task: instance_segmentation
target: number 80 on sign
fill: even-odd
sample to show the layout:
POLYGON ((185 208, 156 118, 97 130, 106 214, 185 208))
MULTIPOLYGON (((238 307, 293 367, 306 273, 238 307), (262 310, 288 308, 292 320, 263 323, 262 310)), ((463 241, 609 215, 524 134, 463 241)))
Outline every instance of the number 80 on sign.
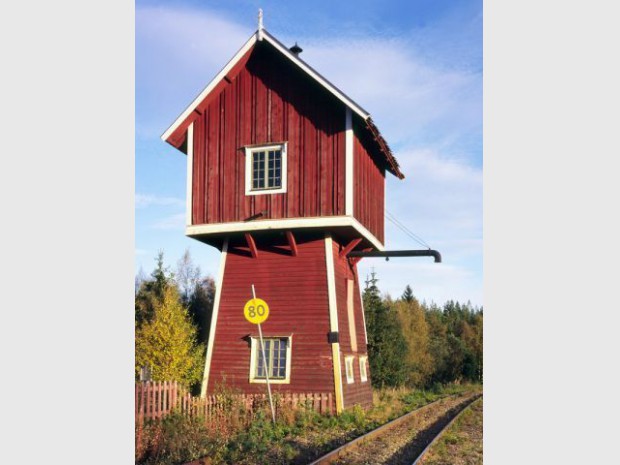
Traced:
POLYGON ((269 307, 265 301, 259 298, 253 298, 246 303, 244 307, 244 316, 250 323, 254 324, 258 324, 262 323, 268 319, 269 313, 269 307))

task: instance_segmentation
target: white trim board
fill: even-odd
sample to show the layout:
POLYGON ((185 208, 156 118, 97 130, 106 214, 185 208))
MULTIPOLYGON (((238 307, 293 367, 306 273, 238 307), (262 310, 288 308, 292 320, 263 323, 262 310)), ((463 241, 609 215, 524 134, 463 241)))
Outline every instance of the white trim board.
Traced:
POLYGON ((325 245, 326 267, 328 283, 329 312, 330 322, 330 332, 338 332, 339 328, 338 322, 337 305, 335 282, 335 274, 333 245, 333 241, 330 234, 326 234, 325 239, 325 245))
POLYGON ((297 218, 273 220, 260 220, 244 222, 221 223, 193 225, 186 227, 186 235, 191 237, 209 234, 219 234, 249 232, 255 231, 306 228, 345 227, 352 227, 361 235, 374 245, 373 246, 380 251, 385 250, 385 246, 365 227, 355 218, 348 216, 332 216, 330 217, 317 217, 297 218))
MULTIPOLYGON (((335 277, 334 256, 332 236, 327 232, 325 235, 325 250, 328 293, 330 332, 338 332, 338 318, 335 277)), ((332 343, 332 359, 334 375, 334 388, 336 408, 336 412, 339 413, 344 409, 344 398, 340 354, 340 347, 339 343, 332 343)))
POLYGON ((369 118, 370 114, 340 90, 294 54, 285 46, 276 39, 264 29, 255 32, 224 67, 209 83, 203 90, 181 114, 177 118, 167 130, 162 134, 161 139, 167 141, 172 134, 191 114, 194 110, 208 95, 216 86, 241 59, 256 43, 259 40, 264 40, 270 44, 332 94, 349 108, 365 120, 369 118))
POLYGON ((347 278, 347 306, 348 328, 350 337, 351 351, 355 353, 358 351, 357 334, 356 320, 354 312, 354 297, 353 293, 354 281, 355 280, 347 278))
POLYGON ((210 368, 213 351, 217 320, 218 316, 225 268, 228 246, 228 237, 224 241, 220 261, 220 267, 216 284, 216 290, 214 298, 214 302, 208 341, 206 358, 205 363, 205 367, 201 389, 201 398, 206 396, 210 372, 210 368))
POLYGON ((351 109, 347 107, 345 114, 345 214, 353 217, 353 211, 354 191, 353 187, 354 177, 354 138, 352 120, 352 114, 351 109))
POLYGON ((192 224, 193 214, 193 198, 192 200, 193 192, 193 143, 194 123, 192 122, 188 128, 187 137, 187 170, 186 177, 187 175, 186 184, 186 226, 190 226, 192 224))
POLYGON ((355 272, 355 279, 358 289, 359 296, 360 300, 360 306, 362 315, 364 331, 364 338, 366 346, 366 351, 367 349, 368 341, 366 324, 364 306, 363 297, 360 284, 359 283, 359 275, 356 267, 355 272))

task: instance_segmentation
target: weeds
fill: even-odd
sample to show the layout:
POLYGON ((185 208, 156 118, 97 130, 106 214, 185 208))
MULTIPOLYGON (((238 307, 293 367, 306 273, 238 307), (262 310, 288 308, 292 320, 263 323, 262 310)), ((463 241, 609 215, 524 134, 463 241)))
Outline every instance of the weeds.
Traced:
POLYGON ((374 406, 366 412, 359 405, 349 409, 338 416, 322 415, 313 410, 310 401, 295 408, 284 406, 276 394, 274 401, 277 414, 277 424, 273 424, 268 401, 252 406, 252 414, 249 424, 246 406, 237 402, 236 391, 220 389, 217 394, 222 406, 222 412, 215 425, 210 426, 205 424, 204 418, 188 418, 178 414, 173 414, 158 422, 146 422, 142 432, 144 451, 136 461, 142 465, 174 465, 206 457, 211 465, 233 464, 237 465, 307 463, 321 454, 371 430, 407 412, 445 396, 464 392, 476 388, 472 384, 431 389, 427 391, 396 388, 377 390, 373 393, 374 406))
POLYGON ((222 435, 215 433, 208 428, 203 417, 189 418, 178 413, 174 413, 159 421, 147 421, 143 428, 143 440, 145 445, 144 452, 138 461, 146 465, 159 465, 183 463, 201 457, 207 456, 215 458, 222 457, 225 450, 226 440, 222 435))

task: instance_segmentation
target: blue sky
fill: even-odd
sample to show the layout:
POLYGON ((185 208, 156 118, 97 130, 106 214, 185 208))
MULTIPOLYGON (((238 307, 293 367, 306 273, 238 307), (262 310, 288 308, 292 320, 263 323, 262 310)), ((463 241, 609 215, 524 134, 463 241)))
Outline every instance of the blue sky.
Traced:
MULTIPOLYGON (((362 278, 374 267, 382 291, 397 297, 409 283, 418 299, 442 303, 449 298, 482 305, 482 1, 411 1, 299 2, 220 0, 216 1, 136 2, 136 208, 135 267, 150 274, 158 249, 164 249, 166 261, 172 268, 187 247, 205 274, 216 275, 219 251, 184 236, 185 200, 185 156, 158 138, 256 29, 258 7, 263 8, 265 28, 285 44, 300 43, 303 59, 368 111, 393 150, 406 177, 403 182, 388 174, 386 186, 386 210, 443 255, 444 263, 436 264, 426 258, 363 259, 358 266, 362 278)), ((386 219, 386 249, 413 249, 421 247, 386 219)))

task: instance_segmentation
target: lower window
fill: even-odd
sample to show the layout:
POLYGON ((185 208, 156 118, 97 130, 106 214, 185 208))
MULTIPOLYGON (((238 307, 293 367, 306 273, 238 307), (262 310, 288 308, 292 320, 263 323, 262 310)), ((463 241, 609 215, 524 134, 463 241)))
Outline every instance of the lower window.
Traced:
POLYGON ((354 356, 346 356, 345 359, 345 364, 346 374, 347 384, 355 383, 354 382, 354 377, 353 366, 354 356))
POLYGON ((367 356, 363 356, 359 358, 360 374, 361 383, 362 382, 366 382, 368 378, 367 377, 367 356))
POLYGON ((251 353, 250 382, 257 383, 265 383, 268 375, 270 383, 279 384, 290 383, 291 349, 291 336, 283 337, 267 337, 263 338, 265 359, 261 348, 260 339, 257 337, 252 337, 251 342, 251 353))

